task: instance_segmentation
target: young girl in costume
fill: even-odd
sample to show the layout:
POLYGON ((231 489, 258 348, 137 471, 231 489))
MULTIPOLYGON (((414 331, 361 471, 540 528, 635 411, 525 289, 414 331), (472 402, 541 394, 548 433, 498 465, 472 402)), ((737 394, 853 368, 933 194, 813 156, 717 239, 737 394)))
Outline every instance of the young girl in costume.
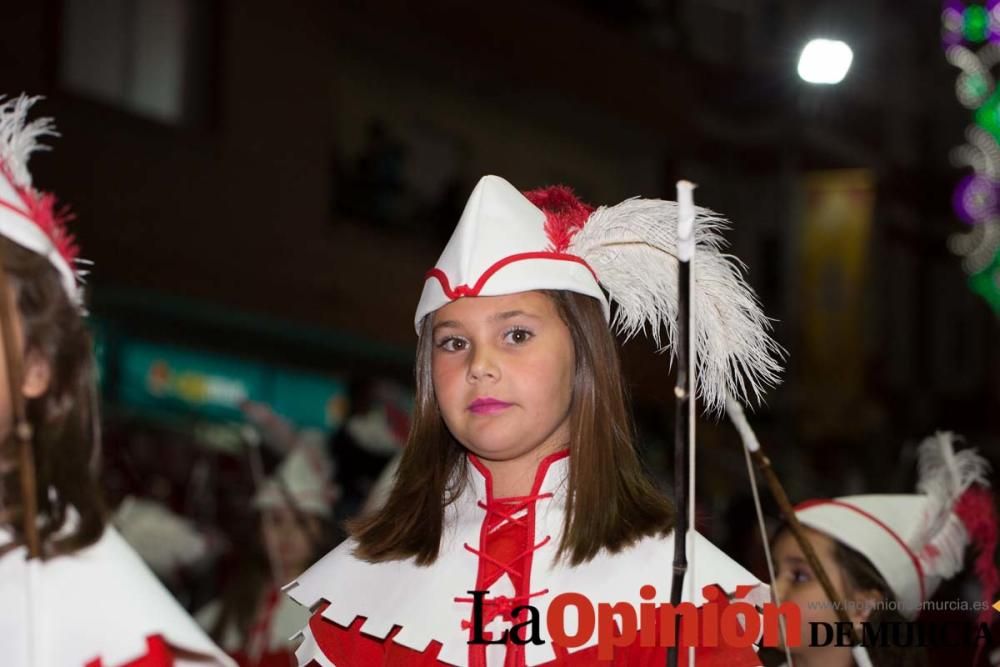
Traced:
MULTIPOLYGON (((896 631, 900 639, 882 646, 879 639, 866 648, 875 667, 914 667, 932 664, 922 647, 894 645, 907 642, 908 631, 902 624, 914 621, 939 584, 957 574, 963 566, 967 548, 974 544, 978 553, 974 568, 982 586, 983 612, 977 622, 989 623, 996 612, 990 609, 1000 585, 995 562, 997 524, 992 496, 986 488, 987 463, 971 449, 954 453, 951 434, 940 433, 924 441, 919 451, 920 480, 915 495, 861 495, 828 500, 811 500, 800 504, 795 511, 822 565, 845 605, 845 609, 863 639, 862 622, 891 638, 896 631)), ((837 646, 835 640, 824 646, 811 646, 811 623, 825 623, 835 631, 838 619, 789 529, 783 528, 775 535, 773 552, 776 569, 775 593, 781 601, 797 603, 801 613, 801 645, 790 647, 795 667, 850 667, 854 665, 849 646, 837 646)), ((817 629, 818 644, 826 644, 825 629, 817 629)), ((952 630, 952 641, 966 642, 952 630)))
POLYGON ((81 313, 81 296, 74 267, 77 250, 64 228, 65 214, 57 211, 53 197, 34 190, 25 164, 40 136, 54 134, 49 119, 25 121, 33 99, 22 97, 0 104, 0 310, 4 327, 0 373, 0 664, 15 667, 163 667, 171 665, 233 665, 232 661, 214 645, 106 521, 96 480, 99 440, 91 341, 81 313))
MULTIPOLYGON (((373 666, 454 665, 509 667, 520 665, 664 664, 665 649, 632 642, 614 649, 611 661, 598 662, 597 632, 570 646, 554 643, 546 622, 548 607, 559 593, 578 593, 593 603, 622 601, 639 610, 642 587, 652 585, 657 603, 669 600, 675 510, 645 476, 636 454, 605 289, 618 304, 616 321, 627 334, 666 326, 671 335, 676 304, 676 204, 641 198, 593 211, 561 187, 522 194, 502 178, 487 176, 478 183, 441 258, 427 276, 415 318, 418 335, 415 417, 393 489, 383 509, 353 524, 352 537, 287 588, 292 598, 314 611, 298 653, 299 665, 373 666), (497 644, 470 643, 481 630, 497 644), (505 632, 522 622, 516 642, 505 632), (537 627, 529 627, 532 615, 526 604, 537 610, 537 627)), ((710 404, 736 385, 729 369, 744 368, 751 389, 771 379, 776 369, 760 309, 730 261, 718 252, 717 219, 706 214, 698 227, 695 272, 709 285, 697 297, 702 393, 710 404), (709 341, 707 326, 722 332, 724 322, 728 333, 709 341)), ((739 587, 760 592, 759 581, 700 536, 694 536, 695 591, 714 585, 731 594, 739 587)), ((697 665, 759 665, 754 649, 722 646, 698 648, 697 665)))
MULTIPOLYGON (((331 464, 326 454, 323 436, 319 432, 297 431, 289 425, 287 439, 290 450, 273 475, 262 484, 252 503, 257 511, 260 549, 244 549, 237 573, 229 583, 220 600, 211 603, 197 614, 198 620, 241 667, 293 667, 295 663, 293 652, 296 645, 291 639, 309 618, 309 612, 281 593, 278 587, 301 574, 331 547, 329 528, 336 492, 331 480, 331 464)), ((256 406, 255 413, 270 423, 284 422, 266 406, 256 406)))

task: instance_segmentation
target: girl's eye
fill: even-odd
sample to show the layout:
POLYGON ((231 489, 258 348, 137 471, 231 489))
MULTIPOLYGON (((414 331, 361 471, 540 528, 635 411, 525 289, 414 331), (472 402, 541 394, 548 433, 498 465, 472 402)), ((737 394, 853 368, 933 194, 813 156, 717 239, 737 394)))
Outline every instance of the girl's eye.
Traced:
POLYGON ((793 582, 797 584, 805 583, 811 579, 809 572, 800 569, 796 569, 791 572, 791 577, 793 582))
POLYGON ((508 331, 504 334, 505 341, 518 345, 525 343, 532 338, 534 334, 527 330, 522 328, 515 328, 508 331))
POLYGON ((466 349, 468 343, 463 339, 454 336, 443 339, 435 345, 440 349, 450 352, 457 352, 466 349))

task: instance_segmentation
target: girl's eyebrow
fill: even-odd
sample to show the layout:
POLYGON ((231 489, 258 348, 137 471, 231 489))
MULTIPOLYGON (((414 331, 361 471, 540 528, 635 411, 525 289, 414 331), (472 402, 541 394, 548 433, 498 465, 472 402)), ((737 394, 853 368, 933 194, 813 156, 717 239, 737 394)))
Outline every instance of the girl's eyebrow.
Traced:
POLYGON ((532 314, 522 310, 513 310, 511 311, 506 311, 490 316, 490 321, 502 321, 511 319, 519 316, 523 316, 535 319, 541 319, 536 315, 532 314))
MULTIPOLYGON (((540 317, 531 313, 521 310, 512 310, 494 314, 488 317, 488 320, 492 322, 501 321, 505 321, 517 317, 522 316, 534 319, 541 319, 540 317)), ((445 320, 434 325, 432 332, 436 332, 440 329, 447 328, 460 328, 461 324, 455 320, 445 320)))

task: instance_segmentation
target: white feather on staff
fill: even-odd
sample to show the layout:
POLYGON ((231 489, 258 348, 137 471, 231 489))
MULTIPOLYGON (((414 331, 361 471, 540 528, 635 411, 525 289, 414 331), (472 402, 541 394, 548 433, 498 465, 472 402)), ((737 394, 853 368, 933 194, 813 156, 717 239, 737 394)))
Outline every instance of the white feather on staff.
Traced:
MULTIPOLYGON (((778 383, 783 350, 769 334, 770 324, 744 277, 740 260, 721 251, 725 244, 721 232, 729 223, 710 209, 696 208, 694 271, 697 276, 693 300, 697 356, 696 393, 709 413, 720 413, 728 395, 747 403, 761 401, 765 389, 778 383)), ((569 252, 586 258, 618 307, 612 325, 627 339, 647 330, 660 350, 670 350, 676 337, 677 301, 677 245, 678 203, 652 199, 630 199, 614 206, 597 208, 571 240, 569 252), (661 328, 666 328, 668 342, 663 346, 661 328)))

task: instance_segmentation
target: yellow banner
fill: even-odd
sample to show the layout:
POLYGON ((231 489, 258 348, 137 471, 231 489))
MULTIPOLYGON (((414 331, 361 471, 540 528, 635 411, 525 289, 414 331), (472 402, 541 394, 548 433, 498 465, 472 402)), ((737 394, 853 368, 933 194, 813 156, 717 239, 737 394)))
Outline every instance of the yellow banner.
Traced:
POLYGON ((798 269, 802 330, 803 338, 797 365, 801 368, 811 427, 817 436, 845 435, 862 425, 851 419, 851 413, 863 399, 864 367, 864 312, 867 265, 875 196, 874 180, 870 171, 858 169, 814 172, 804 178, 804 207, 798 269))

